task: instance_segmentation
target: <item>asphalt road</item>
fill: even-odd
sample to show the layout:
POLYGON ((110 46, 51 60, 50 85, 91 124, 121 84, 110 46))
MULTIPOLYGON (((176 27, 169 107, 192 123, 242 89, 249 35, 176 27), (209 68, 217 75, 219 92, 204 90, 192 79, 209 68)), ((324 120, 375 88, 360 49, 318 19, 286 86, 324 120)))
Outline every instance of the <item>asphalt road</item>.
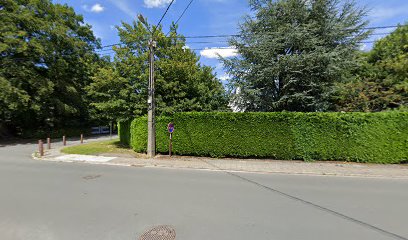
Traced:
POLYGON ((170 225, 175 228, 178 240, 238 239, 299 240, 343 240, 348 239, 365 240, 408 239, 408 180, 326 177, 272 174, 254 174, 148 168, 142 168, 33 161, 30 156, 37 146, 30 144, 0 146, 0 240, 60 239, 69 240, 137 239, 146 230, 157 225, 170 225))

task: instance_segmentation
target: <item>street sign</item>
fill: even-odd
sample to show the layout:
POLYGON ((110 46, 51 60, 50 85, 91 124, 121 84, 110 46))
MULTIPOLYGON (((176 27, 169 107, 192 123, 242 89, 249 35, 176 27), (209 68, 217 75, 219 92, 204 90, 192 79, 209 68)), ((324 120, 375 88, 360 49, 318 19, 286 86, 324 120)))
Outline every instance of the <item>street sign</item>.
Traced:
POLYGON ((168 126, 168 131, 169 133, 173 133, 174 131, 174 123, 169 123, 168 126))
POLYGON ((170 133, 169 140, 169 155, 171 158, 172 154, 172 134, 174 131, 174 123, 170 122, 167 127, 168 127, 168 132, 170 133))

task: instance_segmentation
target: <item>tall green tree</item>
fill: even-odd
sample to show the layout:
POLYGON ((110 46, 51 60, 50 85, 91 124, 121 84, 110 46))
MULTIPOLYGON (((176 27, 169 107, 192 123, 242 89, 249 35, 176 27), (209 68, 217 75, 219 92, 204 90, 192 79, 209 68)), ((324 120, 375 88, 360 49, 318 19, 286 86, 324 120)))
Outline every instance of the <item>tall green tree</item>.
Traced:
MULTIPOLYGON (((228 100, 222 84, 214 75, 211 68, 200 64, 198 56, 185 46, 185 39, 177 33, 175 25, 173 26, 170 34, 167 38, 160 28, 150 30, 155 32, 154 38, 157 43, 155 50, 155 85, 156 115, 168 115, 182 111, 227 111, 228 100)), ((117 27, 121 41, 120 47, 113 48, 116 52, 112 66, 101 68, 97 74, 92 78, 92 82, 86 89, 91 100, 91 104, 95 117, 110 120, 127 120, 147 113, 148 80, 149 74, 149 65, 148 61, 149 55, 148 42, 151 37, 149 30, 140 22, 136 21, 131 24, 125 23, 117 27)))
POLYGON ((229 59, 224 59, 225 68, 232 77, 229 87, 232 95, 232 103, 238 109, 248 111, 324 111, 332 108, 329 99, 332 94, 334 83, 344 80, 347 73, 347 69, 354 64, 354 56, 360 41, 366 38, 367 32, 363 30, 367 23, 362 19, 365 15, 364 9, 359 9, 353 1, 327 0, 250 0, 250 5, 254 16, 246 16, 240 27, 240 36, 231 39, 229 44, 237 49, 239 56, 229 59))
POLYGON ((375 43, 372 50, 359 56, 359 67, 353 70, 354 78, 350 81, 345 83, 339 84, 339 93, 336 99, 338 110, 345 111, 362 111, 367 112, 388 110, 389 109, 401 109, 408 110, 408 25, 401 25, 389 35, 375 43))
POLYGON ((54 4, 49 0, 3 0, 0 4, 0 115, 1 122, 14 130, 44 128, 48 126, 63 127, 69 125, 79 125, 88 119, 87 105, 85 104, 83 87, 88 84, 94 63, 100 58, 95 54, 94 49, 100 44, 94 36, 90 26, 84 23, 82 16, 76 14, 72 8, 66 5, 54 4))

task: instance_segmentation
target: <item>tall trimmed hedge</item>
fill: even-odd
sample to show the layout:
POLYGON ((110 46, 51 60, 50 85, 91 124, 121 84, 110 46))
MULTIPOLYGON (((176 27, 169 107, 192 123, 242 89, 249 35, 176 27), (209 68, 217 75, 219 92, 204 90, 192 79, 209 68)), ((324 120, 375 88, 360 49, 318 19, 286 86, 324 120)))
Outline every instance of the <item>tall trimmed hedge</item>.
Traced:
MULTIPOLYGON (((128 145, 137 152, 147 152, 147 117, 141 117, 137 118, 130 122, 123 122, 119 123, 119 133, 120 141, 124 144, 128 145)), ((168 152, 168 140, 167 125, 172 119, 168 117, 161 117, 156 119, 156 150, 159 152, 168 152)))
MULTIPOLYGON (((173 149, 175 154, 184 155, 223 157, 227 156, 236 157, 250 157, 284 159, 315 160, 337 160, 378 163, 399 163, 408 160, 408 113, 396 112, 368 113, 284 113, 177 113, 171 118, 159 118, 156 125, 157 137, 157 151, 164 153, 168 151, 168 134, 165 126, 172 120, 175 124, 175 132, 173 136, 173 149)), ((135 151, 145 152, 147 143, 147 123, 146 118, 138 118, 133 121, 131 127, 131 145, 135 151)))
POLYGON ((126 145, 129 146, 130 144, 131 133, 130 128, 130 121, 121 121, 123 122, 118 122, 118 132, 120 140, 121 143, 126 145))

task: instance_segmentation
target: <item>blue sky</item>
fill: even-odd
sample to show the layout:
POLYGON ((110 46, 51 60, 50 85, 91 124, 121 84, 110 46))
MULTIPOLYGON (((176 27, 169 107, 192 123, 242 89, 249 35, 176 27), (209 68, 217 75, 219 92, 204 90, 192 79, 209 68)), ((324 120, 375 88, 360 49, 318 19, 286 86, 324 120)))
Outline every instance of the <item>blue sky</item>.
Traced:
MULTIPOLYGON (((115 44, 119 42, 115 26, 121 24, 121 21, 130 22, 140 13, 144 15, 150 23, 156 24, 165 10, 168 4, 172 0, 54 0, 54 3, 65 3, 74 8, 76 12, 83 15, 86 23, 90 24, 96 36, 101 39, 103 45, 115 44)), ((233 34, 237 32, 237 25, 241 20, 244 15, 250 12, 248 5, 246 0, 194 0, 190 7, 179 23, 179 32, 185 36, 212 35, 233 34)), ((368 18, 370 22, 370 26, 382 26, 395 25, 399 23, 404 23, 408 21, 408 0, 356 0, 357 4, 361 6, 365 6, 370 10, 368 18)), ((215 49, 197 50, 197 54, 201 56, 201 63, 214 67, 217 74, 222 80, 226 78, 222 66, 216 57, 217 50, 221 55, 228 56, 235 55, 234 50, 228 49, 219 50, 215 49)), ((162 23, 165 30, 169 28, 171 22, 176 20, 190 1, 191 0, 175 0, 168 13, 162 23)), ((187 45, 192 49, 196 49, 220 47, 226 47, 225 38, 223 39, 192 39, 187 41, 187 45), (192 43, 194 42, 212 42, 210 43, 192 43)), ((374 32, 377 33, 388 33, 393 29, 381 29, 374 32)), ((375 35, 366 41, 372 41, 385 35, 375 35)), ((372 44, 367 43, 364 49, 370 49, 372 44)))

